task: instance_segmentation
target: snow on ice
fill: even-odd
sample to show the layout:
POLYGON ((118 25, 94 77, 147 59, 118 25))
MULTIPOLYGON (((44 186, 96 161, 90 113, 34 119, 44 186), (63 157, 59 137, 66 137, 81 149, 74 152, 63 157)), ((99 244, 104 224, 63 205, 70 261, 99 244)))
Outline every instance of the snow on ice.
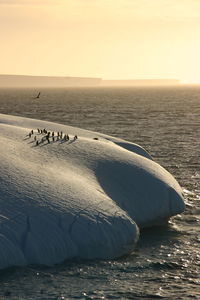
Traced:
POLYGON ((141 146, 119 139, 98 133, 59 124, 13 116, 0 114, 0 178, 1 182, 0 189, 0 269, 15 265, 37 264, 52 265, 70 259, 107 259, 119 257, 132 251, 139 236, 139 228, 156 225, 168 220, 172 216, 183 212, 185 207, 180 186, 171 174, 151 159, 150 155, 141 146))

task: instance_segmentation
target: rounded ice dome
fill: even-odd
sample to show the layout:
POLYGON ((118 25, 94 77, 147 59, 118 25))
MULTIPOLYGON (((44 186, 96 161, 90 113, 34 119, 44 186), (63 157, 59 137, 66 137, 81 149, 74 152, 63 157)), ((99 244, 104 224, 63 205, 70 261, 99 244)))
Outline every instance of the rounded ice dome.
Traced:
POLYGON ((64 125, 42 121, 0 114, 0 164, 1 168, 0 203, 1 210, 0 217, 0 269, 15 265, 37 264, 52 265, 70 259, 106 259, 115 258, 130 253, 134 248, 139 236, 139 228, 155 225, 167 220, 171 217, 184 211, 184 204, 181 188, 172 175, 151 159, 150 155, 141 147, 135 144, 109 136, 64 125))

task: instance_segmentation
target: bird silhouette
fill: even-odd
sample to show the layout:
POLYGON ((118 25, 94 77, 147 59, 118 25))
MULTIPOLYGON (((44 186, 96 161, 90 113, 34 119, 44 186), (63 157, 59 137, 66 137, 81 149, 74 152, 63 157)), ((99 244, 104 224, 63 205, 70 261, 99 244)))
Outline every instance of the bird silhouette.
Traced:
POLYGON ((41 92, 39 92, 37 96, 34 98, 37 99, 40 97, 41 92))

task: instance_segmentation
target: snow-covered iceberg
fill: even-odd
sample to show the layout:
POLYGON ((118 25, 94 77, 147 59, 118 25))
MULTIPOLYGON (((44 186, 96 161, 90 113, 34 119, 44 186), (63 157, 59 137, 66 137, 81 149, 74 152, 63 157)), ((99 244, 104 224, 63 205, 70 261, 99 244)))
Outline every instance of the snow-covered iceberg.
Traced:
POLYGON ((151 159, 150 155, 140 146, 113 137, 68 126, 42 121, 0 114, 0 269, 15 265, 36 264, 50 265, 74 258, 87 259, 105 259, 118 257, 131 252, 138 238, 139 228, 158 224, 183 211, 184 205, 181 188, 175 179, 164 169, 151 159))

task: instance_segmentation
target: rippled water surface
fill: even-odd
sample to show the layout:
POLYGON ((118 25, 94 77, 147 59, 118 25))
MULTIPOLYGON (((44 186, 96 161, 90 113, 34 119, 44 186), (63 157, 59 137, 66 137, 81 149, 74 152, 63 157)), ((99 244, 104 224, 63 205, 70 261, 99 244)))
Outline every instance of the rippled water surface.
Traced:
POLYGON ((132 255, 111 261, 70 262, 50 268, 35 266, 0 271, 0 299, 200 299, 200 169, 199 165, 200 151, 200 87, 180 87, 169 88, 128 88, 120 89, 114 88, 100 89, 96 88, 80 89, 42 89, 40 99, 33 99, 38 91, 32 89, 0 90, 0 113, 10 114, 51 121, 97 131, 122 138, 139 144, 149 151, 153 158, 173 174, 184 190, 186 202, 186 210, 184 214, 175 217, 170 223, 168 227, 154 228, 143 231, 138 244, 132 255))

